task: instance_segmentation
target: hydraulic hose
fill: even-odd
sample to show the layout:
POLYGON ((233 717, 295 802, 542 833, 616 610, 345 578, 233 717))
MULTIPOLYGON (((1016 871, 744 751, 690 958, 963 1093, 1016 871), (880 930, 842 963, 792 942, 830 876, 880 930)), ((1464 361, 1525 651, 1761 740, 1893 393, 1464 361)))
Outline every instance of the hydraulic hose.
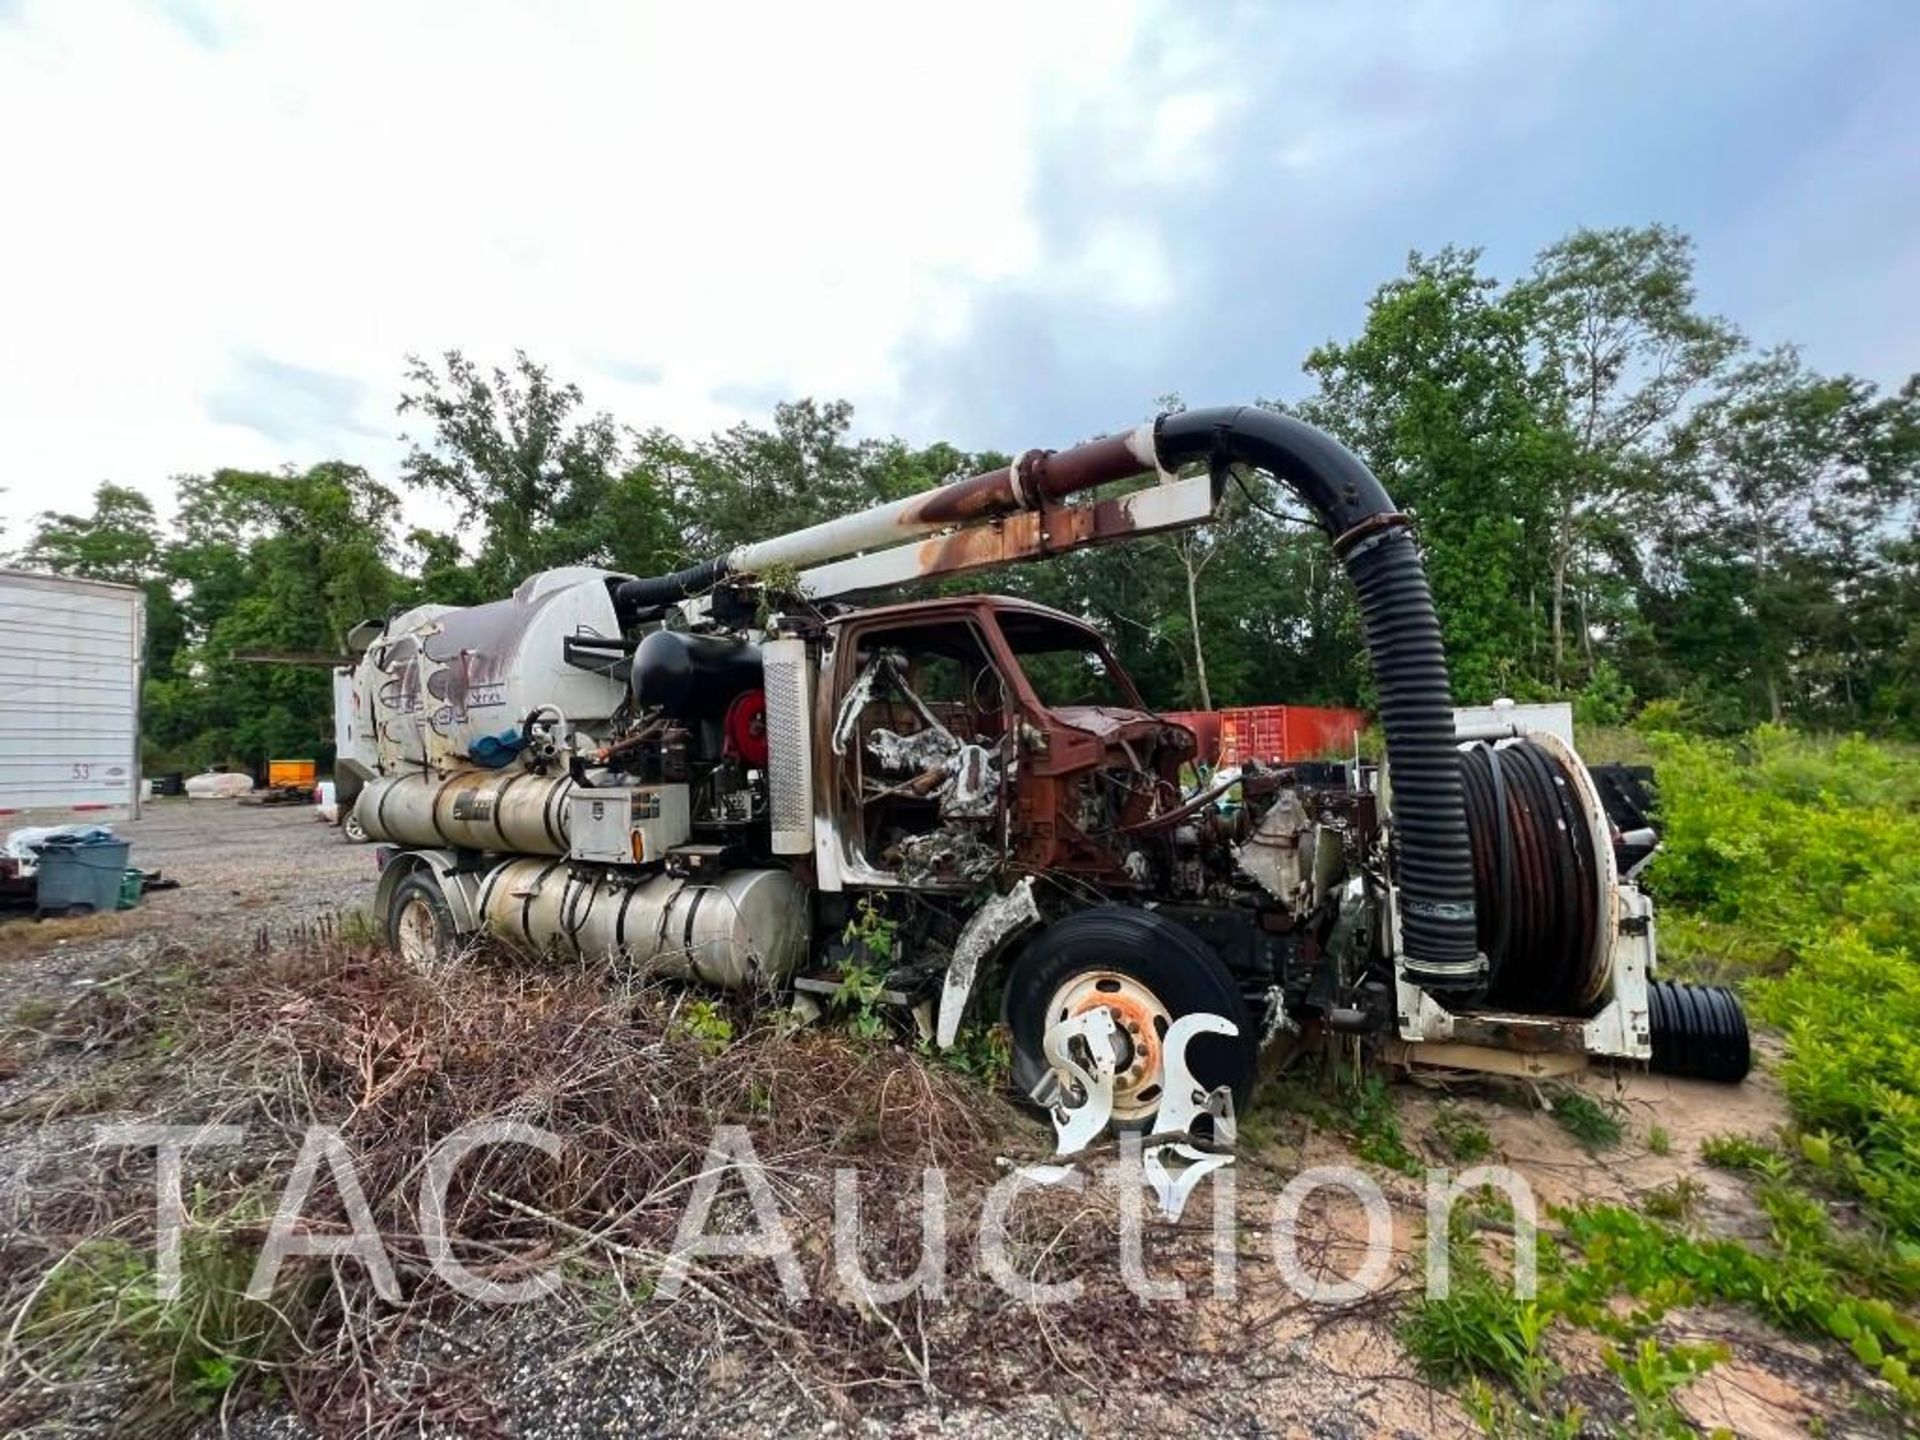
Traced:
POLYGON ((1288 485, 1321 519, 1356 590, 1378 690, 1392 784, 1392 811, 1397 836, 1402 949, 1410 979, 1456 999, 1477 999, 1485 987, 1487 963, 1477 944, 1474 876, 1444 650, 1430 589, 1405 516, 1396 511, 1384 488, 1359 459, 1324 432, 1291 417, 1253 406, 1180 412, 1162 417, 1155 427, 1156 452, 1164 469, 1198 461, 1241 462, 1266 471, 1288 485))

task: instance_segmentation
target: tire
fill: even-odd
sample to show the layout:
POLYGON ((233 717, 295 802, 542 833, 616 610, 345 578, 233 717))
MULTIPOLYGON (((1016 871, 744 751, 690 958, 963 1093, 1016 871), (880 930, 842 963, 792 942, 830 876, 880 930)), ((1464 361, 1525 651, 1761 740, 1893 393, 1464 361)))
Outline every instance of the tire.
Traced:
POLYGON ((382 927, 389 950, 415 968, 428 968, 447 959, 457 947, 457 933, 451 913, 439 886, 430 874, 417 870, 393 888, 382 927))
POLYGON ((353 811, 349 810, 341 822, 341 827, 344 838, 351 843, 366 843, 369 838, 365 829, 353 811))
MULTIPOLYGON (((1138 1019, 1143 1039, 1147 1028, 1140 1001, 1154 1017, 1150 1027, 1164 1034, 1164 1024, 1201 1011, 1220 1015, 1238 1026, 1238 1037, 1200 1035, 1188 1046, 1187 1064, 1195 1079, 1206 1088, 1229 1086, 1238 1110, 1247 1104, 1256 1074, 1257 1044, 1251 1017, 1235 982, 1218 955, 1194 933, 1155 912, 1107 904, 1078 912, 1039 933, 1009 971, 1003 1014, 1012 1036, 1012 1079, 1022 1095, 1032 1099, 1051 1075, 1042 1044, 1049 1025, 1115 997, 1107 1007, 1124 1026, 1129 1015, 1138 1019)), ((1136 1059, 1139 1073, 1116 1081, 1114 1121, 1124 1127, 1147 1127, 1157 1111, 1163 1069, 1153 1042, 1137 1047, 1129 1040, 1121 1059, 1136 1059)))

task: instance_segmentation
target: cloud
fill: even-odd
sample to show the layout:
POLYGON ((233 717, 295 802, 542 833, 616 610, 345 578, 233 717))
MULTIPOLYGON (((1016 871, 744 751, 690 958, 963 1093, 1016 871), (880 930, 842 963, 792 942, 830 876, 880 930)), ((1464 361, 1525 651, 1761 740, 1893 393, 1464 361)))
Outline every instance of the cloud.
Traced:
POLYGON ((261 7, 1 3, 0 126, 9 136, 9 223, 0 229, 0 433, 8 438, 8 511, 26 515, 108 477, 165 496, 170 474, 344 457, 393 476, 402 357, 460 347, 486 365, 523 348, 625 422, 699 434, 804 394, 853 399, 863 427, 1006 449, 1063 442, 1134 419, 1170 389, 1196 403, 1300 392, 1299 360, 1315 342, 1357 330, 1367 295, 1415 249, 1478 242, 1506 275, 1573 225, 1671 220, 1698 235, 1707 298, 1737 318, 1808 339, 1814 361, 1887 377, 1914 364, 1915 111, 1905 79, 1920 56, 1920 17, 1870 1, 1764 12, 1730 1, 1653 11, 1460 3, 1381 7, 1080 5, 781 7, 379 3, 261 7))
POLYGON ((213 5, 200 0, 158 0, 159 12, 196 44, 206 49, 219 50, 229 43, 231 33, 213 5))
MULTIPOLYGON (((1232 25, 1207 24, 1188 51, 1217 82, 1215 126, 1143 167, 1140 131, 1170 82, 1135 84, 1132 103, 1081 115, 1077 126, 1036 136, 1038 266, 979 291, 969 325, 950 335, 909 337, 898 354, 917 430, 1008 448, 1055 442, 1133 422, 1170 390, 1197 404, 1304 393, 1300 362, 1316 343, 1357 333, 1369 295, 1417 249, 1483 245, 1492 272, 1510 279, 1550 242, 1578 226, 1675 222, 1698 237, 1703 301, 1741 320, 1826 339, 1820 360, 1895 383, 1920 360, 1908 319, 1920 260, 1920 143, 1910 77, 1920 50, 1920 13, 1864 4, 1771 14, 1760 24, 1751 6, 1722 3, 1658 12, 1480 5, 1240 12, 1232 25), (1133 289, 1065 283, 1105 224, 1134 225, 1133 253, 1153 256, 1154 283, 1133 289)), ((1133 56, 1124 72, 1136 80, 1153 59, 1133 56)))
POLYGON ((241 426, 282 444, 296 446, 343 435, 380 435, 382 431, 358 418, 370 387, 354 378, 301 367, 259 354, 237 356, 232 380, 207 398, 206 414, 216 424, 241 426))

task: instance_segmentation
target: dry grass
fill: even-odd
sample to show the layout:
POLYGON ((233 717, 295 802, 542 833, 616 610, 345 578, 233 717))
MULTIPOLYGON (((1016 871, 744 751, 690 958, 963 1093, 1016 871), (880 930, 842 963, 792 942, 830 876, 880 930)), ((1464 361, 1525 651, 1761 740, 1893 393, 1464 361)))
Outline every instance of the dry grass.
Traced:
MULTIPOLYGON (((606 1324, 667 1357, 715 1344, 760 1356, 822 1418, 849 1419, 934 1397, 991 1403, 1069 1385, 1181 1390, 1177 1358, 1195 1350, 1189 1307, 1141 1306, 1114 1275, 1118 1217, 1103 1198, 1045 1191, 1014 1211, 1012 1256, 1039 1280, 1085 1275, 1085 1299, 1041 1312, 1002 1293, 972 1263, 979 1195, 999 1176, 998 1154, 1044 1149, 1044 1138, 970 1081, 898 1047, 788 1029, 776 1014, 732 1008, 732 1040, 689 1018, 686 992, 620 987, 596 971, 536 972, 480 958, 433 976, 328 934, 214 958, 173 951, 136 980, 98 990, 44 1023, 37 1044, 98 1052, 85 1110, 139 1118, 246 1126, 244 1150, 198 1152, 192 1162, 183 1304, 151 1302, 153 1162, 148 1154, 106 1151, 39 1177, 0 1264, 0 1324, 11 1328, 0 1371, 0 1426, 34 1408, 55 1412, 110 1379, 123 1396, 116 1426, 170 1432, 277 1394, 323 1433, 389 1435, 437 1422, 484 1429, 493 1406, 486 1358, 429 1342, 482 1318, 431 1273, 416 1213, 424 1161, 434 1141, 475 1120, 529 1121, 563 1137, 558 1161, 513 1145, 479 1151, 455 1172, 446 1214, 462 1263, 504 1281, 556 1263, 574 1282, 568 1293, 615 1298, 606 1324), (289 1261, 271 1308, 238 1296, 307 1126, 340 1129, 400 1279, 401 1303, 382 1303, 357 1262, 289 1261), (796 1242, 812 1298, 789 1305, 770 1263, 749 1259, 705 1263, 679 1300, 647 1302, 711 1135, 720 1123, 747 1129, 796 1242), (869 1273, 891 1277, 919 1256, 921 1170, 944 1167, 951 1192, 946 1297, 877 1309, 857 1303, 833 1278, 830 1203, 835 1166, 858 1167, 869 1273)), ((76 1109, 67 1085, 15 1108, 13 1124, 57 1126, 76 1109)), ((1176 1229, 1154 1236, 1155 1265, 1203 1264, 1205 1235, 1176 1229)), ((345 1231, 344 1206, 323 1171, 304 1212, 309 1229, 345 1231)))
POLYGON ((147 927, 146 919, 135 912, 107 912, 69 918, 63 917, 37 921, 27 916, 0 917, 0 964, 43 955, 67 942, 82 940, 92 941, 122 936, 147 927))

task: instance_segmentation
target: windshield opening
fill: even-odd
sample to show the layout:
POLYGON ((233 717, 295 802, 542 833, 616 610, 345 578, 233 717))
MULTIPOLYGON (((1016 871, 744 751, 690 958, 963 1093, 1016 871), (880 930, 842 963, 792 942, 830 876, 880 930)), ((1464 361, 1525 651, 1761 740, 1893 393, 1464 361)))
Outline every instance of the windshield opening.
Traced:
POLYGON ((1084 706, 1130 709, 1141 709, 1140 699, 1113 660, 1101 639, 1093 632, 1071 622, 1040 614, 1005 611, 996 616, 1002 633, 1038 699, 1049 708, 1084 706))

